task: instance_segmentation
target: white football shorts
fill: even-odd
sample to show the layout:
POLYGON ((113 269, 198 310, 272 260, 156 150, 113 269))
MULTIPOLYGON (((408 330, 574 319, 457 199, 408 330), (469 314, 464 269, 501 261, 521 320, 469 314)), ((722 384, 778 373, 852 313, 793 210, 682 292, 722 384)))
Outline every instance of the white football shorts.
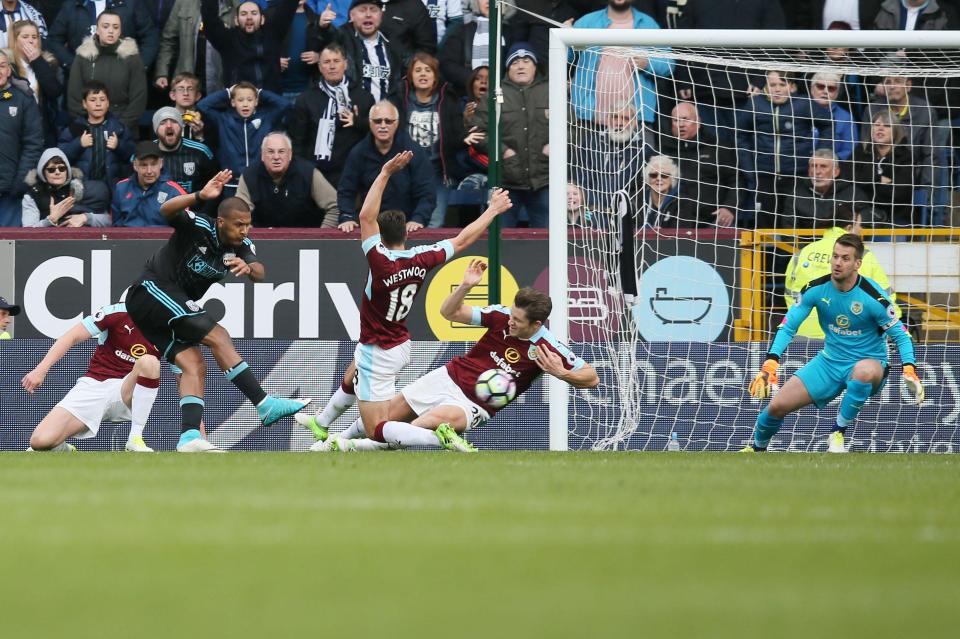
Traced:
POLYGON ((397 374, 409 364, 411 355, 411 344, 409 340, 388 350, 375 345, 357 344, 354 355, 357 366, 357 377, 355 385, 355 392, 358 399, 364 401, 390 401, 396 394, 396 382, 397 374))
POLYGON ((109 379, 100 381, 87 377, 80 377, 75 385, 57 405, 71 413, 84 424, 88 430, 75 436, 81 439, 95 437, 102 422, 127 422, 132 420, 131 410, 122 400, 121 393, 122 379, 109 379))
POLYGON ((407 403, 418 416, 422 415, 435 407, 443 405, 450 405, 460 407, 465 413, 467 430, 471 429, 484 424, 490 419, 489 413, 482 407, 470 400, 450 377, 446 367, 441 366, 420 378, 416 381, 402 389, 402 393, 407 403))

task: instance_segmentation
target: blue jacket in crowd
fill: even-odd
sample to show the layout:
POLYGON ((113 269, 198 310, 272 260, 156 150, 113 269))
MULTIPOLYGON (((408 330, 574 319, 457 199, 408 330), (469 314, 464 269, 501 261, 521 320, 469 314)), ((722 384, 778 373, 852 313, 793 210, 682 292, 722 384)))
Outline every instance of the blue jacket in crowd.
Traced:
POLYGON ((260 90, 257 110, 248 118, 241 117, 231 105, 229 89, 217 91, 201 100, 197 106, 201 112, 205 121, 213 125, 219 142, 216 155, 221 169, 230 169, 233 173, 235 182, 239 180, 241 174, 246 167, 259 161, 261 141, 272 131, 279 128, 293 102, 268 90, 260 90))
POLYGON ((806 174, 809 159, 813 151, 814 128, 818 129, 821 139, 830 139, 834 138, 833 121, 830 111, 805 96, 791 96, 783 105, 774 105, 765 92, 751 97, 737 115, 737 131, 740 167, 747 175, 751 186, 754 184, 752 174, 758 171, 783 176, 790 176, 806 174))
MULTIPOLYGON (((855 145, 859 138, 857 128, 849 111, 834 102, 830 105, 833 125, 833 136, 832 149, 837 158, 842 161, 849 160, 853 153, 855 145)), ((814 149, 827 148, 828 144, 823 141, 827 139, 819 128, 814 128, 814 149)))
POLYGON ((124 175, 128 173, 129 165, 128 160, 134 152, 134 144, 126 128, 115 115, 108 111, 103 124, 105 135, 117 134, 119 143, 115 150, 106 150, 105 154, 106 174, 99 178, 91 168, 94 151, 94 147, 83 148, 81 144, 81 135, 91 127, 86 116, 78 117, 67 127, 61 131, 58 146, 66 155, 72 166, 80 169, 88 179, 99 179, 105 182, 110 188, 124 175))
POLYGON ((398 131, 391 149, 385 154, 381 154, 375 146, 372 134, 357 143, 349 153, 337 190, 338 207, 340 212, 339 223, 358 220, 359 205, 386 162, 399 153, 409 150, 413 152, 413 159, 405 168, 391 176, 383 195, 381 210, 398 209, 405 213, 408 221, 414 221, 426 226, 436 203, 436 174, 428 155, 403 132, 398 131))
POLYGON ((113 226, 122 227, 168 226, 168 222, 160 213, 160 206, 170 198, 185 194, 184 190, 175 182, 171 180, 165 175, 161 175, 160 179, 146 189, 141 188, 136 173, 117 183, 114 192, 111 205, 111 212, 113 220, 113 226))

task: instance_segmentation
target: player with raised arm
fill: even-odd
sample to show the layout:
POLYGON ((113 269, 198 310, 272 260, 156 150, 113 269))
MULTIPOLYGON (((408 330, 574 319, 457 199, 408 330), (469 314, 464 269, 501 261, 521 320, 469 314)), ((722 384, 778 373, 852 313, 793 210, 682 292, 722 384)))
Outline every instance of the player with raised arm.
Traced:
POLYGON ((251 227, 251 214, 246 204, 237 197, 228 198, 219 204, 216 220, 189 210, 189 206, 218 198, 233 175, 228 169, 220 172, 198 192, 178 196, 163 202, 160 211, 175 231, 163 247, 147 261, 142 276, 130 289, 126 303, 128 311, 140 329, 166 359, 182 370, 180 385, 182 424, 177 450, 183 452, 215 452, 216 448, 201 435, 200 428, 204 406, 204 385, 206 366, 199 345, 206 345, 227 377, 256 407, 262 423, 269 426, 285 416, 296 413, 309 403, 309 399, 293 399, 277 398, 267 394, 235 348, 227 331, 213 320, 195 301, 203 296, 212 284, 232 274, 237 277, 246 276, 253 282, 263 281, 265 271, 256 254, 254 245, 247 236, 251 227))
MULTIPOLYGON (((389 404, 390 419, 377 424, 373 439, 392 448, 419 446, 469 452, 477 450, 459 434, 487 422, 497 412, 475 395, 475 386, 480 373, 496 368, 514 379, 517 395, 525 392, 544 371, 577 388, 594 388, 600 381, 595 368, 578 357, 566 346, 558 341, 544 324, 552 309, 552 302, 546 294, 528 287, 517 292, 512 307, 501 306, 475 307, 464 304, 467 293, 481 281, 487 264, 475 259, 470 262, 462 282, 442 303, 440 313, 448 321, 488 328, 483 336, 465 355, 455 357, 443 367, 435 369, 404 389, 389 404)), ((342 437, 332 440, 325 449, 344 451, 374 449, 365 442, 342 437)))
POLYGON ((881 391, 886 382, 889 370, 885 337, 890 336, 896 344, 903 368, 903 377, 919 405, 924 399, 924 390, 917 373, 911 339, 893 304, 877 283, 859 273, 865 246, 858 235, 844 233, 832 246, 831 273, 810 281, 802 290, 797 304, 790 308, 777 332, 761 370, 750 384, 749 391, 754 398, 767 399, 778 380, 777 374, 781 357, 804 320, 815 308, 825 336, 824 347, 811 361, 797 371, 773 397, 770 403, 759 415, 754 429, 753 441, 740 452, 765 452, 771 439, 782 426, 785 416, 811 403, 821 409, 843 392, 836 423, 829 437, 829 452, 844 453, 844 435, 868 399, 881 391))
POLYGON ((30 450, 64 452, 73 451, 76 447, 66 442, 70 437, 95 438, 102 422, 131 422, 131 428, 125 449, 132 452, 154 452, 144 443, 143 432, 158 392, 160 372, 159 353, 140 331, 128 314, 124 303, 103 307, 95 314, 85 318, 56 340, 40 363, 22 378, 22 387, 31 394, 42 385, 51 368, 64 357, 71 348, 87 339, 96 338, 98 343, 85 374, 78 379, 75 385, 35 428, 30 440, 30 450))
MULTIPOLYGON (((392 175, 404 168, 413 158, 413 152, 406 151, 396 155, 387 162, 367 193, 359 215, 362 247, 370 269, 361 303, 359 339, 351 368, 355 367, 354 387, 365 432, 372 437, 377 424, 387 419, 388 405, 396 394, 396 376, 410 361, 410 336, 406 324, 406 319, 429 271, 447 261, 477 240, 497 216, 512 207, 507 191, 495 189, 486 211, 454 237, 429 245, 406 249, 407 230, 405 213, 397 210, 380 211, 382 196, 392 175)), ((351 405, 348 384, 351 374, 348 368, 344 383, 318 415, 300 414, 294 416, 298 423, 311 429, 319 442, 326 440, 330 424, 351 405)))

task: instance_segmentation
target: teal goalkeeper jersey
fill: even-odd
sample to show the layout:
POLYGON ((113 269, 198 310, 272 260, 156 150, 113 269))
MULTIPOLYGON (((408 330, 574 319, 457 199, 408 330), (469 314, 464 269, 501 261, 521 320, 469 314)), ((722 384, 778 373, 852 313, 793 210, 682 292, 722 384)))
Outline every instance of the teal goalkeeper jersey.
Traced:
POLYGON ((789 309, 773 341, 769 354, 780 358, 801 325, 813 309, 817 310, 819 323, 825 335, 823 357, 838 363, 849 363, 871 357, 885 363, 888 359, 885 335, 889 335, 896 343, 902 364, 915 364, 915 358, 911 338, 898 316, 896 308, 877 283, 861 274, 854 288, 846 292, 838 291, 829 274, 811 281, 802 289, 799 302, 789 309))

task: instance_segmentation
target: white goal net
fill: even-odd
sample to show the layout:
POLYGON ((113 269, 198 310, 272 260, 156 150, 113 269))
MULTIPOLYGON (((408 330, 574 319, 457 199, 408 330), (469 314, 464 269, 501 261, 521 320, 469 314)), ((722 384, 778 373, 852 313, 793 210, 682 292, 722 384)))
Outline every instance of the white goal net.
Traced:
MULTIPOLYGON (((551 447, 664 450, 672 433, 686 450, 738 450, 748 439, 761 406, 746 391, 786 310, 805 283, 828 273, 832 241, 849 228, 861 233, 869 248, 861 272, 892 293, 915 340, 919 369, 927 390, 927 401, 918 408, 901 384, 899 358, 891 345, 889 377, 883 391, 870 400, 846 438, 854 451, 954 451, 959 444, 958 413, 960 229, 953 229, 954 148, 952 123, 960 116, 960 34, 827 32, 626 31, 554 29, 551 59, 551 293, 556 306, 551 326, 600 370, 601 388, 575 392, 551 381, 551 447)), ((818 411, 811 406, 790 417, 772 444, 773 449, 822 450, 839 402, 818 411)), ((821 349, 823 334, 816 320, 809 320, 783 359, 781 383, 821 349)))

